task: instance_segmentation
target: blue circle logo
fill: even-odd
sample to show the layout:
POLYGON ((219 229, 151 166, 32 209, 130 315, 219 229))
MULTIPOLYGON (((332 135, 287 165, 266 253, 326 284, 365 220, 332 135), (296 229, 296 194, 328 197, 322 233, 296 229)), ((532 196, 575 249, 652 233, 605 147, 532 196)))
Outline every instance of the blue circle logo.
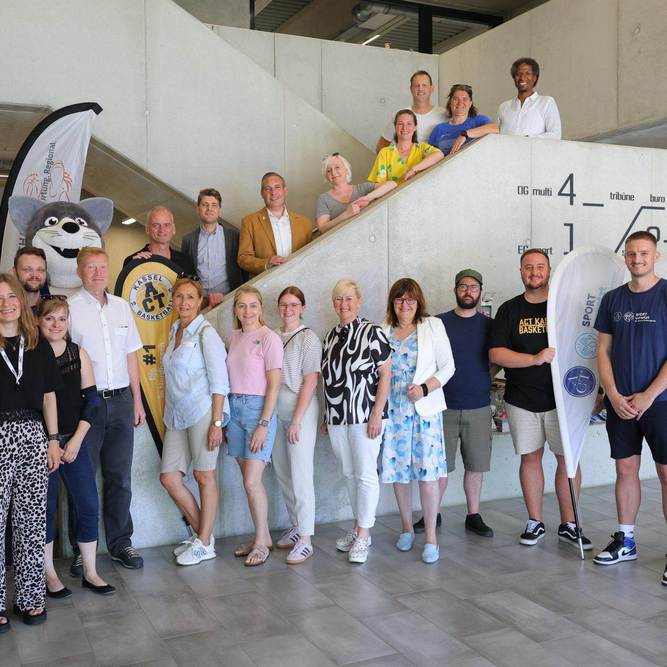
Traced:
POLYGON ((596 357, 597 351, 597 336, 592 333, 582 333, 575 341, 575 350, 580 357, 587 359, 592 359, 596 357))
POLYGON ((563 385, 568 394, 577 398, 581 398, 586 396, 593 392, 597 384, 596 377, 590 369, 582 366, 575 366, 567 371, 563 379, 563 385))

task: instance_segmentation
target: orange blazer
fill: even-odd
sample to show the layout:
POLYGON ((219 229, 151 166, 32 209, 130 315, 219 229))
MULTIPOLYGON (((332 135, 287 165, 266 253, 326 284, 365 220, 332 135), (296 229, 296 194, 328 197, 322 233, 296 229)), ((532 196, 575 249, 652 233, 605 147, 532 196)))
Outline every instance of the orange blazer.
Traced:
MULTIPOLYGON (((253 276, 263 272, 266 268, 266 261, 277 253, 276 244, 267 209, 264 208, 244 217, 241 222, 238 257, 239 266, 253 276)), ((287 210, 290 222, 292 241, 292 252, 295 252, 310 242, 312 238, 312 222, 306 216, 287 210)))

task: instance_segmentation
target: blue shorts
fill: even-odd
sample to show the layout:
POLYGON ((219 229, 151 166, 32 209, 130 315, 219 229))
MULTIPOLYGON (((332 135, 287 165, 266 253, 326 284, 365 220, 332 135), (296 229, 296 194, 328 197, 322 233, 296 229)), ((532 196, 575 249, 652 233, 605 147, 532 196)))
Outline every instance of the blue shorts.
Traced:
POLYGON ((667 464, 667 401, 655 401, 639 420, 634 419, 626 420, 620 418, 613 409, 609 400, 605 398, 607 413, 606 429, 608 434, 611 448, 611 458, 616 459, 621 459, 636 455, 641 455, 643 439, 646 439, 655 462, 661 464, 667 464))
POLYGON ((242 459, 262 460, 266 463, 270 460, 277 429, 277 420, 275 413, 271 418, 263 448, 254 453, 250 449, 251 439, 261 417, 265 396, 231 393, 229 397, 230 405, 230 420, 226 428, 227 445, 228 455, 242 459))

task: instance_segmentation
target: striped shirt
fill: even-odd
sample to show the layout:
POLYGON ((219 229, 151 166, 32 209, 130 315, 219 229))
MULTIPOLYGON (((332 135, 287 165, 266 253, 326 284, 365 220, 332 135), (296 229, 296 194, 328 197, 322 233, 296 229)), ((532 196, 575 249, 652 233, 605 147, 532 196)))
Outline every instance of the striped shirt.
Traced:
POLYGON ((277 328, 276 331, 281 337, 284 348, 284 352, 282 372, 282 383, 295 393, 299 392, 305 375, 320 371, 322 355, 322 347, 319 339, 315 333, 303 324, 297 330, 284 333, 277 328))

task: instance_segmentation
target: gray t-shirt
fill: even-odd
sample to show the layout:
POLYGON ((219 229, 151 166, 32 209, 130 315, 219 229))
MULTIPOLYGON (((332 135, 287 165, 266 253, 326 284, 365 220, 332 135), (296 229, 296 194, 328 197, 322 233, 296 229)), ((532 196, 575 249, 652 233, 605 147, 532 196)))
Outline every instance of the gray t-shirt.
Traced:
POLYGON ((316 207, 316 219, 320 216, 328 214, 330 219, 334 219, 344 212, 349 204, 357 199, 368 194, 374 190, 376 184, 368 182, 364 182, 359 184, 353 185, 353 189, 351 198, 348 203, 342 202, 333 197, 328 192, 319 196, 316 207))
POLYGON ((304 375, 320 371, 322 356, 322 348, 320 340, 312 330, 303 325, 295 331, 283 333, 277 328, 276 332, 281 337, 284 347, 284 353, 282 371, 282 381, 293 393, 298 393, 303 382, 304 375))

